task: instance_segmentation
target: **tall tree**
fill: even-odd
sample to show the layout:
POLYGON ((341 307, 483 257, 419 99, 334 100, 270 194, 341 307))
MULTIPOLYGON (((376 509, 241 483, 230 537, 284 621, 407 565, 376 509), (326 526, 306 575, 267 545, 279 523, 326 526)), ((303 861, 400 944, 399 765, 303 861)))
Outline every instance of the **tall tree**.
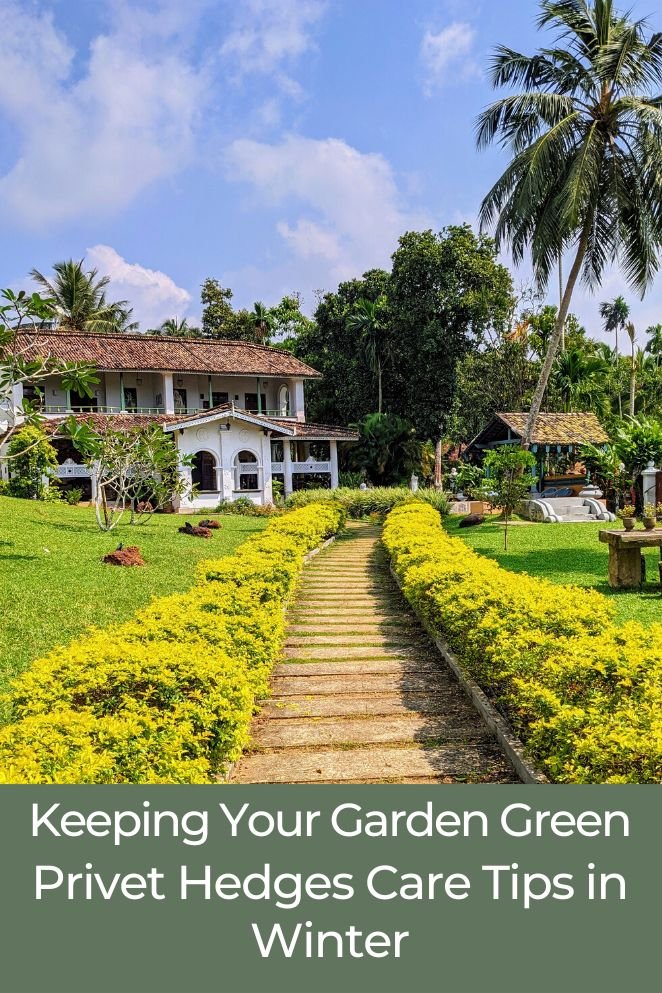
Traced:
POLYGON ((360 299, 355 306, 354 312, 348 316, 347 321, 349 330, 356 333, 359 337, 368 364, 377 382, 377 412, 381 415, 383 404, 383 369, 388 358, 389 346, 386 315, 387 299, 383 294, 375 301, 360 299))
POLYGON ((646 22, 617 11, 614 0, 542 0, 537 26, 557 32, 553 45, 528 56, 503 46, 497 47, 490 66, 493 87, 519 88, 486 109, 478 120, 477 141, 479 148, 497 142, 512 153, 510 164, 481 204, 481 221, 484 227, 494 226, 498 246, 509 245, 516 263, 530 252, 538 283, 545 287, 561 255, 570 250, 572 258, 555 327, 531 405, 524 441, 529 446, 575 288, 581 277, 590 286, 597 286, 607 264, 620 260, 627 281, 643 294, 659 266, 659 251, 662 244, 662 102, 658 94, 662 88, 662 34, 652 33, 646 22))
POLYGON ((203 283, 201 289, 202 319, 201 336, 205 337, 247 341, 254 342, 256 337, 255 326, 252 315, 245 309, 235 311, 232 305, 233 291, 229 288, 222 286, 218 279, 208 277, 203 283))
POLYGON ((633 321, 629 321, 626 325, 626 330, 630 339, 631 345, 630 374, 629 409, 630 418, 635 416, 636 383, 637 373, 636 340, 636 329, 633 321))
POLYGON ((97 269, 84 270, 84 259, 77 262, 70 259, 53 265, 53 276, 49 278, 36 269, 31 270, 30 276, 48 295, 59 326, 66 330, 80 332, 124 333, 137 330, 139 323, 132 321, 132 309, 126 300, 108 301, 105 293, 111 279, 107 276, 99 277, 97 269))
POLYGON ((662 363, 662 324, 657 324, 646 329, 645 334, 648 340, 645 348, 645 352, 652 356, 655 361, 657 367, 662 363))
POLYGON ((255 338, 260 343, 267 343, 272 335, 273 327, 273 323, 272 316, 270 311, 263 302, 258 301, 254 303, 253 310, 250 315, 254 330, 255 338))
POLYGON ((609 302, 603 302, 600 306, 600 314, 602 318, 605 332, 615 334, 615 348, 614 363, 617 374, 619 415, 622 415, 622 407, 619 371, 619 331, 625 330, 630 313, 630 308, 622 295, 609 302))
POLYGON ((602 412, 605 400, 605 391, 606 369, 604 361, 601 357, 591 355, 579 348, 570 348, 558 355, 552 374, 551 381, 560 394, 564 412, 587 408, 596 412, 602 412))
POLYGON ((393 258, 393 267, 387 290, 389 322, 391 327, 391 356, 389 382, 389 410, 412 421, 420 438, 432 438, 438 443, 448 432, 457 384, 456 365, 468 354, 486 343, 496 342, 511 325, 515 302, 511 277, 507 269, 498 263, 492 239, 476 235, 468 225, 447 227, 439 235, 431 231, 409 232, 402 236, 393 258))

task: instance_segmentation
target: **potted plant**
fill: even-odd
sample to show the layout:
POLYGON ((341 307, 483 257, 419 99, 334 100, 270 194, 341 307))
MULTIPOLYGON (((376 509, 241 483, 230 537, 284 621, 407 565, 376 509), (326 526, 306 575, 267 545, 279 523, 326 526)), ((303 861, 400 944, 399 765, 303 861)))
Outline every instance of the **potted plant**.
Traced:
POLYGON ((644 529, 648 531, 655 529, 656 525, 656 507, 652 504, 646 504, 644 508, 643 519, 644 529))
POLYGON ((622 520, 625 531, 633 531, 635 524, 635 507, 632 505, 627 505, 617 511, 617 516, 622 520))

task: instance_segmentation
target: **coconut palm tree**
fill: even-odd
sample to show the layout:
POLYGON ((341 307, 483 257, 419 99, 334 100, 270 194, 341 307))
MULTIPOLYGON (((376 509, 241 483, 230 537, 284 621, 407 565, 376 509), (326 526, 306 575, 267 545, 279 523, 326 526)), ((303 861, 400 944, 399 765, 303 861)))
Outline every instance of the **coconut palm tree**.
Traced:
POLYGON ((254 303, 253 312, 248 316, 254 327, 257 339, 262 343, 266 343, 271 336, 273 327, 273 319, 271 313, 264 303, 258 301, 254 303))
POLYGON ((648 339, 647 343, 645 347, 645 352, 649 354, 654 359, 656 367, 659 367, 662 360, 662 324, 657 324, 646 329, 645 334, 648 339))
POLYGON ((108 276, 99 277, 96 269, 84 270, 84 259, 77 262, 72 259, 56 263, 53 267, 54 276, 49 279, 36 269, 31 270, 30 276, 54 301, 53 308, 61 328, 72 331, 124 333, 138 329, 138 322, 132 322, 132 309, 126 300, 110 302, 106 299, 106 289, 110 281, 108 276))
POLYGON ((158 330, 159 334, 167 336, 182 337, 189 335, 191 331, 187 318, 180 319, 173 317, 163 321, 158 330))
POLYGON ((629 416, 634 418, 635 412, 636 384, 637 371, 636 356, 636 329, 633 321, 628 321, 625 327, 631 342, 630 380, 629 401, 629 416))
POLYGON ((388 357, 388 347, 386 339, 386 325, 384 319, 384 312, 386 305, 386 299, 383 295, 375 301, 361 299, 356 303, 354 312, 347 317, 347 328, 357 333, 360 338, 367 363, 377 382, 378 401, 377 412, 381 415, 383 404, 383 394, 382 383, 384 366, 388 357))
MULTIPOLYGON (((600 314, 603 320, 605 333, 615 333, 615 353, 614 362, 617 373, 619 366, 619 330, 624 330, 630 315, 630 309, 623 296, 619 296, 612 302, 603 302, 600 306, 600 314)), ((622 416, 621 394, 620 387, 620 376, 617 374, 619 415, 622 416)))
POLYGON ((607 368, 602 357, 590 355, 578 348, 572 348, 559 354, 552 373, 552 381, 560 393, 565 412, 572 412, 577 406, 602 411, 605 400, 605 375, 607 368))
POLYGON ((562 301, 531 406, 523 444, 529 445, 558 348, 575 287, 580 279, 590 286, 597 286, 607 265, 619 261, 629 284, 643 293, 657 272, 662 241, 662 100, 662 35, 651 32, 646 22, 617 11, 614 0, 542 0, 537 27, 556 31, 554 42, 530 56, 502 46, 495 50, 491 65, 492 85, 517 89, 487 108, 477 122, 477 144, 482 148, 494 142, 511 151, 511 162, 481 204, 481 226, 494 228, 498 247, 509 246, 517 264, 530 252, 538 284, 545 288, 561 254, 572 253, 562 301))

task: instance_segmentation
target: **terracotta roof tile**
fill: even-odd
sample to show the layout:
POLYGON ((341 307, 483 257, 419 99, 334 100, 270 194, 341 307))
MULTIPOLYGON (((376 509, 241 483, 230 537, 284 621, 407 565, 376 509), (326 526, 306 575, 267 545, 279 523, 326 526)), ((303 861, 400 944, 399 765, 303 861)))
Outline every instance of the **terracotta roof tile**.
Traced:
POLYGON ((140 334, 88 334, 59 331, 31 331, 19 334, 19 347, 26 349, 26 358, 40 358, 51 357, 70 362, 84 362, 109 371, 134 370, 235 375, 318 378, 319 373, 283 349, 230 340, 182 338, 140 334))

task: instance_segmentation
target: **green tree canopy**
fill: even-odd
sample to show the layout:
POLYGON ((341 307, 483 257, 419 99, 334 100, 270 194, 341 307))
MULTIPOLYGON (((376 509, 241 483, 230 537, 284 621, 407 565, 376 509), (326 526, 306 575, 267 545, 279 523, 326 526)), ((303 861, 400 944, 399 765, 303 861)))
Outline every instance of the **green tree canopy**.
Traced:
POLYGON ((132 309, 126 300, 108 301, 106 293, 110 280, 108 276, 99 277, 97 269, 84 270, 84 259, 77 262, 71 259, 53 264, 53 275, 49 278, 36 269, 31 270, 30 276, 48 295, 51 306, 60 327, 69 331, 84 332, 124 333, 137 330, 139 324, 132 320, 132 309))

